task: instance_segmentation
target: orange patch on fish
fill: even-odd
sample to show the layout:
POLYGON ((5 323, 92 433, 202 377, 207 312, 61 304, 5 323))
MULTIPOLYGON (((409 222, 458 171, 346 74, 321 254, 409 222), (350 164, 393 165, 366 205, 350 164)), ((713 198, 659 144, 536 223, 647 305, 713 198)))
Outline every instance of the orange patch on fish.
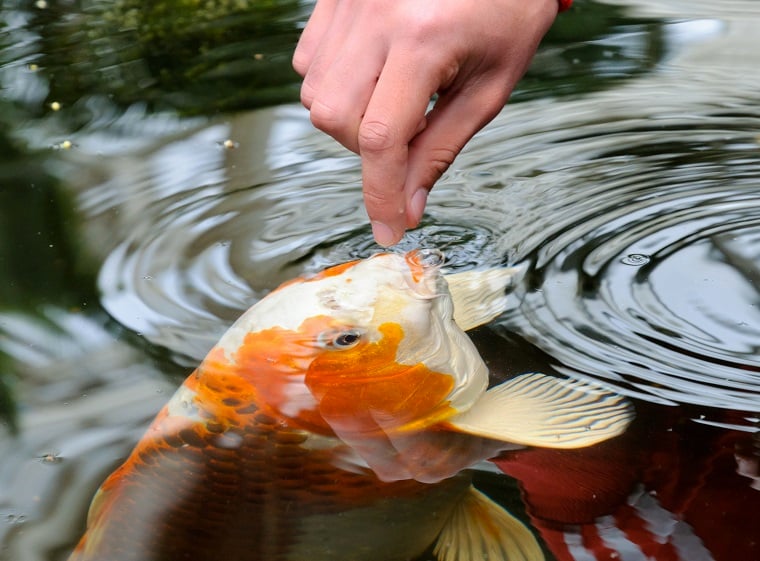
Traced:
POLYGON ((220 347, 212 350, 199 370, 198 403, 215 403, 215 414, 234 426, 234 409, 223 410, 219 404, 233 396, 256 404, 261 410, 281 418, 286 416, 292 426, 331 436, 335 431, 356 433, 377 434, 390 430, 424 428, 447 418, 457 412, 450 405, 447 397, 454 388, 455 380, 451 375, 433 371, 421 363, 407 365, 396 362, 397 351, 403 336, 403 329, 397 323, 385 323, 378 328, 382 336, 378 341, 360 340, 355 346, 345 349, 331 347, 331 337, 351 329, 328 316, 318 316, 306 319, 296 332, 276 327, 248 334, 234 356, 228 358, 220 347), (245 380, 244 386, 234 380, 245 380))
MULTIPOLYGON (((217 379, 228 377, 245 380, 250 392, 245 394, 245 400, 272 416, 280 417, 300 385, 303 387, 301 394, 307 391, 303 384, 304 360, 308 359, 302 336, 295 332, 276 327, 254 333, 247 334, 239 350, 231 360, 226 357, 222 348, 214 348, 206 358, 200 370, 203 379, 208 378, 214 386, 209 388, 207 383, 201 382, 205 389, 199 395, 204 397, 218 386, 217 379)), ((309 430, 318 434, 331 434, 332 432, 314 408, 301 408, 296 416, 287 416, 292 420, 289 424, 295 428, 309 430)), ((216 399, 221 399, 224 394, 220 393, 216 399)))
POLYGON ((378 342, 363 341, 349 349, 321 354, 310 365, 305 382, 319 403, 320 412, 333 428, 343 434, 347 432, 366 433, 380 433, 396 429, 424 428, 453 415, 457 411, 450 406, 447 397, 454 388, 453 376, 431 370, 421 363, 407 365, 396 362, 396 353, 404 332, 399 324, 389 322, 378 326, 383 336, 378 342))

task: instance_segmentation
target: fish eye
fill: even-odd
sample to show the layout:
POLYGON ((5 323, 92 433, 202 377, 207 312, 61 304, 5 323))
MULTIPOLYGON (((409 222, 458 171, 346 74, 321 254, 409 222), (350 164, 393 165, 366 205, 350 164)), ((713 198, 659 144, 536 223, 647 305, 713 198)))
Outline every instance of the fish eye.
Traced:
POLYGON ((342 350, 350 348, 359 343, 363 335, 362 331, 355 329, 348 329, 343 331, 331 330, 320 334, 318 338, 318 342, 322 347, 342 350))
POLYGON ((355 330, 351 330, 337 334, 333 341, 335 346, 339 348, 349 348, 354 346, 360 341, 361 337, 361 333, 355 330))

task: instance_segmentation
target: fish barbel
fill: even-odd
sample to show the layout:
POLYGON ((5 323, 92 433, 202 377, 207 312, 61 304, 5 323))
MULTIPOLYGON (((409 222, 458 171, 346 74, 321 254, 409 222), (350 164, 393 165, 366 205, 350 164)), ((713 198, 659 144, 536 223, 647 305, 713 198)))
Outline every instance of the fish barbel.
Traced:
POLYGON ((126 461, 102 485, 91 504, 86 531, 69 561, 137 561, 214 560, 237 561, 403 560, 417 557, 433 544, 439 561, 544 559, 535 538, 519 521, 471 486, 467 468, 515 444, 579 448, 624 432, 633 412, 625 399, 590 385, 537 374, 525 374, 487 391, 488 369, 458 322, 469 328, 493 311, 489 304, 480 312, 454 314, 454 303, 483 302, 472 279, 454 275, 449 283, 441 272, 442 256, 436 251, 416 250, 403 255, 386 253, 327 269, 321 273, 287 282, 257 303, 238 319, 159 413, 126 461))

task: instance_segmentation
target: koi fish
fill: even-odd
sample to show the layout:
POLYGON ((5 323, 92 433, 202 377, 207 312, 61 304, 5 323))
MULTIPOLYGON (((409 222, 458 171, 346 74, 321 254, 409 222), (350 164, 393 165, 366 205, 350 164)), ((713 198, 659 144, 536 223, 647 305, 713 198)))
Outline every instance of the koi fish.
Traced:
POLYGON ((69 561, 262 560, 406 560, 420 555, 432 546, 439 561, 544 559, 533 533, 503 508, 472 487, 467 468, 515 445, 562 447, 586 446, 623 433, 633 414, 625 399, 589 385, 536 374, 524 375, 488 390, 488 369, 462 327, 471 327, 494 313, 500 273, 487 273, 491 288, 466 276, 443 277, 440 252, 419 250, 402 255, 385 253, 287 282, 254 305, 237 320, 163 408, 126 461, 102 484, 89 509, 87 529, 69 561), (454 302, 470 305, 480 311, 454 313, 454 302))

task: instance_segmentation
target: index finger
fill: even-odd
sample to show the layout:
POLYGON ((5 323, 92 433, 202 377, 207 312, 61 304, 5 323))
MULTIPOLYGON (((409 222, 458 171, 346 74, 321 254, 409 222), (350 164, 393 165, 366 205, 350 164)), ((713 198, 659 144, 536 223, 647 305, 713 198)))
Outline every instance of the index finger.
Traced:
POLYGON ((431 65, 424 64, 419 57, 407 52, 391 51, 383 68, 359 128, 358 135, 359 154, 362 160, 362 174, 364 201, 376 241, 383 246, 393 245, 402 238, 406 225, 406 183, 408 167, 409 143, 424 127, 426 113, 431 97, 440 86, 441 80, 431 65))

